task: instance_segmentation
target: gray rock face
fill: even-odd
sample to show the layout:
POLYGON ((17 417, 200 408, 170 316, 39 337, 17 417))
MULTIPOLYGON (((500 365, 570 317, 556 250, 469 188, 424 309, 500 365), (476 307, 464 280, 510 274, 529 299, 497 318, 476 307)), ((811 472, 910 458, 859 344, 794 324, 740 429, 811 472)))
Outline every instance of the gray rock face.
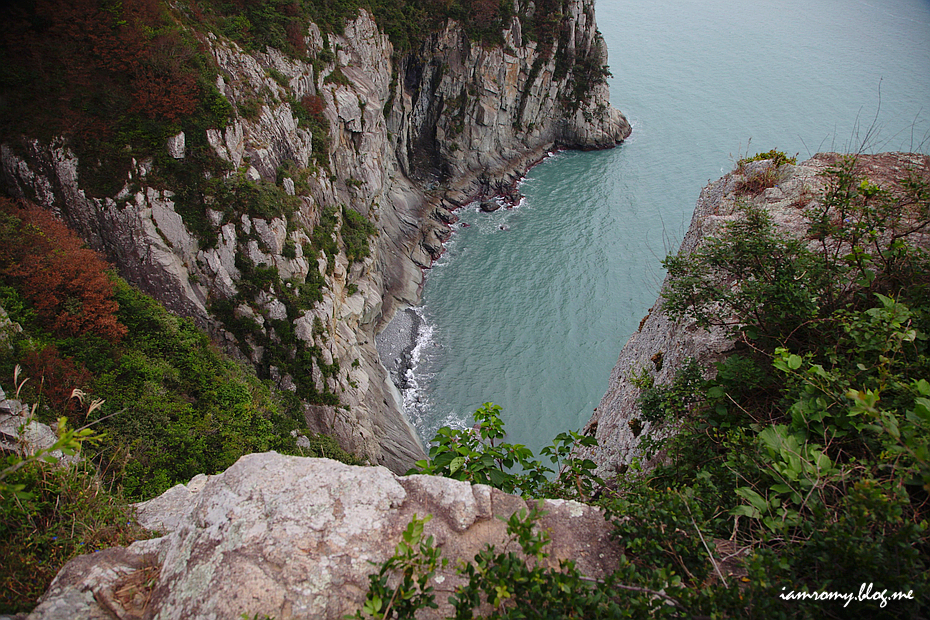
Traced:
MULTIPOLYGON (((399 397, 376 353, 374 337, 399 308, 417 303, 425 269, 442 251, 453 209, 475 195, 487 197, 512 183, 526 168, 554 147, 597 148, 612 146, 629 134, 629 124, 609 106, 605 84, 594 85, 586 102, 570 102, 570 74, 557 78, 556 55, 523 38, 518 18, 505 33, 504 47, 485 47, 468 41, 455 22, 393 66, 393 47, 366 11, 346 23, 343 35, 328 34, 327 49, 337 50, 334 61, 318 66, 288 58, 276 51, 246 53, 234 44, 209 35, 207 42, 221 72, 216 86, 238 112, 247 102, 258 114, 239 114, 224 128, 208 129, 205 137, 217 155, 252 182, 278 183, 278 169, 288 161, 306 175, 279 181, 284 193, 300 195, 301 205, 290 221, 247 216, 225 222, 222 205, 206 211, 217 242, 203 249, 177 210, 173 192, 146 185, 152 161, 135 162, 122 190, 113 197, 91 198, 82 188, 76 156, 62 141, 45 144, 25 137, 21 145, 0 145, 3 181, 13 194, 33 199, 55 211, 93 247, 106 255, 123 275, 177 313, 192 317, 232 353, 263 368, 264 350, 246 337, 242 343, 207 311, 208 300, 235 297, 243 275, 236 266, 236 255, 247 256, 254 264, 275 267, 282 279, 302 283, 315 268, 325 277, 323 300, 294 320, 294 334, 340 366, 335 376, 324 377, 319 366, 304 369, 318 389, 327 389, 337 395, 342 407, 306 406, 306 418, 311 428, 334 435, 345 448, 400 473, 425 454, 416 434, 403 415, 399 397), (302 254, 325 207, 349 206, 377 225, 380 234, 372 240, 372 256, 350 265, 343 250, 333 259, 302 254), (289 101, 318 96, 330 126, 328 162, 313 161, 313 135, 299 124, 289 101), (315 320, 323 324, 326 343, 312 333, 315 320), (336 69, 346 79, 326 80, 336 69)), ((567 58, 592 57, 606 63, 605 49, 593 19, 593 0, 570 0, 567 8, 573 28, 563 51, 567 58)), ((283 302, 268 295, 236 310, 270 331, 270 322, 287 318, 283 302)), ((166 152, 181 159, 191 138, 181 133, 167 140, 166 152)), ((324 49, 323 34, 312 24, 305 36, 311 55, 324 49)), ((302 378, 279 372, 282 389, 302 378)))
MULTIPOLYGON (((451 561, 433 580, 440 609, 417 616, 430 619, 451 611, 445 600, 460 579, 453 571, 458 560, 469 560, 488 543, 511 549, 502 519, 527 506, 525 501, 492 488, 431 476, 398 477, 381 467, 354 467, 323 459, 309 459, 268 453, 245 456, 223 474, 195 479, 137 507, 140 524, 165 534, 160 538, 77 558, 63 568, 29 620, 78 619, 104 617, 131 618, 134 602, 116 594, 141 573, 148 575, 147 587, 140 587, 146 618, 177 618, 222 619, 268 615, 277 618, 339 618, 360 608, 368 587, 368 577, 391 555, 409 521, 415 516, 434 515, 424 528, 451 561)), ((546 501, 539 526, 551 534, 549 565, 557 566, 560 559, 573 559, 587 576, 602 577, 619 559, 619 546, 608 538, 606 525, 598 509, 569 501, 546 501)))
MULTIPOLYGON (((20 401, 15 399, 9 399, 3 389, 0 387, 0 454, 6 453, 15 454, 24 457, 32 456, 39 452, 49 450, 58 440, 58 435, 51 427, 34 419, 34 412, 20 401)), ((64 454, 60 449, 46 453, 62 465, 72 465, 80 461, 81 457, 77 454, 69 456, 64 454)), ((5 318, 5 313, 0 307, 0 312, 5 318)))
MULTIPOLYGON (((609 379, 608 390, 583 431, 598 438, 598 446, 581 451, 598 464, 600 473, 607 474, 641 456, 638 443, 651 429, 651 423, 640 419, 640 408, 636 400, 642 391, 629 379, 645 369, 657 385, 668 385, 689 359, 693 359, 703 368, 706 379, 715 375, 714 364, 723 360, 736 344, 721 328, 701 329, 691 320, 673 321, 663 312, 661 297, 644 318, 639 329, 624 346, 609 379)), ((719 234, 726 223, 738 217, 737 206, 740 201, 750 201, 768 212, 777 228, 789 235, 799 238, 806 233, 808 224, 803 212, 822 195, 826 182, 823 173, 837 162, 838 155, 825 152, 795 166, 783 166, 779 183, 755 196, 742 195, 735 190, 747 176, 770 164, 766 161, 749 164, 743 174, 731 173, 704 188, 698 200, 689 229, 679 251, 685 254, 692 252, 709 238, 719 234)), ((884 186, 899 176, 905 168, 930 169, 930 157, 900 152, 875 155, 859 155, 857 172, 884 186)), ((667 277, 662 289, 669 284, 667 277)))

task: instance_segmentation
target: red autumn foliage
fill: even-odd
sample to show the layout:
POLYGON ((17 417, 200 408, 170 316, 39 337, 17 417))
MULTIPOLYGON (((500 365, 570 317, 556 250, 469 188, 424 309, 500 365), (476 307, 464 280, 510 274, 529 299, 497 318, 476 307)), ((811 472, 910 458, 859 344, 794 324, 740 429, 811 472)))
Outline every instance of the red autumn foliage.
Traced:
POLYGON ((470 7, 471 18, 474 24, 482 25, 490 23, 497 19, 500 8, 500 4, 499 0, 475 0, 470 7))
POLYGON ((22 362, 28 376, 33 379, 33 387, 43 394, 52 410, 66 415, 70 418, 78 415, 80 411, 80 402, 70 397, 74 388, 84 389, 91 383, 92 375, 81 363, 68 358, 62 358, 57 348, 52 344, 39 351, 30 351, 23 357, 22 362))
POLYGON ((298 54, 302 54, 306 53, 305 33, 306 28, 296 22, 289 22, 285 28, 288 41, 298 54))
POLYGON ((112 342, 118 341, 126 332, 126 328, 116 318, 117 304, 113 297, 112 285, 106 273, 108 266, 94 251, 84 247, 81 239, 47 211, 29 202, 0 199, 0 274, 18 282, 25 298, 31 305, 45 328, 62 337, 94 334, 112 342))
POLYGON ((311 95, 307 94, 301 99, 301 103, 308 113, 315 118, 322 118, 325 107, 325 103, 321 97, 317 95, 311 95))
POLYGON ((116 3, 97 0, 36 0, 32 2, 12 3, 0 12, 5 27, 0 30, 0 44, 7 58, 21 67, 21 75, 29 77, 22 90, 11 94, 26 101, 42 98, 43 106, 52 106, 51 114, 43 114, 55 127, 57 132, 97 139, 105 138, 113 129, 112 123, 128 111, 151 118, 171 121, 195 111, 200 94, 196 70, 189 61, 192 52, 177 32, 167 28, 158 0, 122 0, 116 3))

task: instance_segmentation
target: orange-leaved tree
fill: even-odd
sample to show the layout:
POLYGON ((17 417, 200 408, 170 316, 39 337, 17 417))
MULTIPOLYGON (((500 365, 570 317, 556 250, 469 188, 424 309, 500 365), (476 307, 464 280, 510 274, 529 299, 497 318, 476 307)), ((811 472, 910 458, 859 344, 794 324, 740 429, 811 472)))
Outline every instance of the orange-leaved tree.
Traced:
POLYGON ((113 286, 107 274, 108 265, 93 250, 86 248, 80 238, 49 212, 30 202, 0 198, 0 276, 19 285, 24 297, 32 307, 43 327, 60 337, 78 336, 92 334, 115 343, 126 334, 126 327, 119 323, 116 316, 118 306, 113 296, 113 286))

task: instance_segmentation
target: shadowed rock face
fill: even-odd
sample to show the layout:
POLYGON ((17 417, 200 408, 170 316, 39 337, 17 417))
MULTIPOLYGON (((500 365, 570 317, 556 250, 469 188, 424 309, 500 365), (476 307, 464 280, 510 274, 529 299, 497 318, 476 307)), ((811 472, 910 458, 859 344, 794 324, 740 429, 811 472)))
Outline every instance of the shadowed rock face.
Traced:
MULTIPOLYGON (((595 84, 583 104, 566 100, 574 92, 570 73, 556 80, 556 56, 524 38, 517 18, 504 34, 505 45, 487 48, 470 42, 454 22, 429 38, 420 50, 395 62, 390 42, 364 10, 338 35, 323 35, 312 23, 305 36, 311 56, 324 48, 337 50, 333 61, 320 69, 274 51, 246 53, 232 43, 208 36, 209 48, 220 70, 217 86, 238 113, 226 128, 207 129, 205 137, 216 155, 253 181, 277 183, 277 170, 286 161, 309 173, 299 209, 289 221, 245 216, 226 222, 221 205, 206 211, 217 243, 204 248, 178 213, 172 189, 148 186, 151 160, 135 162, 123 190, 113 197, 91 198, 82 188, 76 156, 61 141, 45 144, 25 136, 19 145, 2 145, 2 179, 12 194, 30 198, 54 210, 94 248, 104 253, 123 275, 176 312, 193 318, 227 348, 285 389, 294 389, 295 377, 272 366, 261 346, 229 331, 208 312, 208 300, 234 298, 242 279, 235 257, 246 256, 256 265, 274 266, 282 278, 302 282, 316 269, 325 279, 324 300, 292 321, 295 337, 323 352, 313 368, 302 369, 317 390, 336 394, 344 408, 307 404, 304 414, 311 429, 334 435, 345 448, 400 473, 425 455, 375 349, 374 336, 400 307, 417 304, 424 269, 441 253, 456 206, 490 188, 506 187, 551 148, 609 148, 628 135, 631 127, 609 104, 606 83, 595 84), (303 249, 325 208, 342 204, 364 215, 380 229, 369 258, 350 264, 342 250, 337 257, 304 256, 303 249), (295 117, 289 101, 309 96, 318 97, 330 127, 328 161, 318 167, 313 163, 313 136, 295 117), (257 114, 241 114, 240 106, 262 102, 257 114), (324 376, 319 368, 337 363, 336 376, 324 376), (325 327, 325 338, 313 329, 316 319, 325 327), (345 79, 326 80, 337 68, 345 79)), ((565 11, 572 25, 563 54, 606 62, 606 52, 593 19, 593 0, 570 0, 565 11)), ((287 314, 281 299, 267 293, 235 311, 267 327, 287 314)), ((180 133, 166 142, 166 154, 183 161, 191 137, 180 133)), ((295 180, 284 179, 281 188, 293 195, 295 180)))
MULTIPOLYGON (((701 329, 691 320, 673 321, 663 312, 660 298, 623 348, 609 379, 608 389, 583 432, 596 436, 599 446, 580 451, 597 463, 602 474, 608 474, 640 455, 639 442, 651 430, 651 423, 641 419, 641 426, 629 423, 641 416, 637 400, 641 391, 629 378, 646 368, 658 386, 670 384, 679 370, 691 359, 697 361, 708 379, 716 372, 714 364, 724 359, 736 344, 721 328, 701 329)), ((736 191, 746 177, 770 164, 764 161, 747 165, 743 174, 733 172, 706 186, 699 197, 690 226, 682 242, 680 253, 691 253, 709 238, 720 234, 724 225, 738 217, 737 205, 741 201, 749 201, 767 211, 776 227, 786 234, 798 238, 806 234, 808 223, 803 212, 822 196, 827 180, 823 173, 837 162, 842 155, 823 152, 796 166, 783 166, 780 183, 754 196, 736 191)), ((930 157, 905 152, 858 156, 856 173, 889 190, 893 190, 908 170, 921 170, 930 175, 930 157)), ((927 246, 925 236, 915 241, 927 246)))
MULTIPOLYGON (((527 506, 525 501, 486 486, 428 476, 397 477, 382 467, 354 467, 324 459, 310 459, 267 453, 246 456, 221 475, 199 477, 137 507, 140 524, 166 534, 162 537, 77 558, 64 567, 29 620, 142 617, 151 618, 223 619, 266 615, 277 618, 339 618, 360 608, 368 587, 368 576, 390 557, 412 517, 434 515, 424 528, 450 561, 449 567, 437 573, 432 584, 443 607, 420 618, 439 617, 451 611, 445 600, 461 579, 453 572, 458 560, 469 560, 488 543, 499 549, 519 549, 508 539, 502 519, 527 506), (137 599, 125 596, 126 584, 137 584, 137 599)), ((551 534, 549 564, 571 558, 588 577, 600 578, 615 567, 620 553, 599 510, 575 502, 546 500, 540 526, 551 534)))

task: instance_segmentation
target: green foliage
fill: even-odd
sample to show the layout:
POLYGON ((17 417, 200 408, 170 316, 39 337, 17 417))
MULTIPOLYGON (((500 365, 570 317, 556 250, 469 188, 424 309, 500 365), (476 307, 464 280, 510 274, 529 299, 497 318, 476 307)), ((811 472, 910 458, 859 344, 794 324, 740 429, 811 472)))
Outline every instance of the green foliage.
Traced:
POLYGON ((108 433, 98 456, 111 464, 109 470, 118 475, 128 497, 146 499, 199 473, 216 473, 223 470, 244 454, 272 449, 291 454, 296 453, 296 446, 289 434, 298 421, 278 409, 267 388, 241 367, 221 357, 211 346, 207 337, 188 320, 173 316, 157 303, 125 284, 117 286, 121 322, 129 327, 127 349, 112 368, 100 374, 94 384, 94 394, 108 400, 98 415, 116 414, 100 424, 108 433))
POLYGON ((257 98, 249 98, 242 101, 238 104, 238 112, 240 116, 248 120, 253 121, 257 120, 260 116, 263 105, 263 102, 257 98))
POLYGON ((299 125, 311 132, 311 139, 312 153, 317 165, 325 169, 329 169, 330 127, 329 121, 324 114, 325 105, 320 95, 307 95, 298 100, 290 94, 287 99, 293 114, 299 125))
POLYGON ((432 535, 423 538, 424 525, 433 517, 429 515, 420 520, 415 515, 402 535, 402 539, 396 546, 395 554, 384 563, 378 573, 370 575, 370 588, 363 609, 356 612, 355 617, 394 618, 413 618, 417 609, 438 607, 432 587, 429 583, 436 570, 447 566, 447 560, 441 557, 441 551, 434 546, 432 535), (395 587, 389 587, 389 581, 399 581, 395 587))
POLYGON ((243 214, 266 219, 272 219, 278 217, 288 219, 300 208, 300 199, 289 195, 278 185, 263 180, 255 181, 248 178, 244 169, 240 169, 236 174, 228 178, 214 180, 207 188, 207 195, 213 196, 214 204, 223 208, 226 221, 233 221, 243 214))
MULTIPOLYGON (((454 610, 456 619, 474 619, 476 611, 490 609, 490 613, 481 617, 500 619, 551 618, 606 618, 678 617, 683 608, 674 598, 657 588, 627 585, 619 581, 620 571, 598 582, 581 574, 572 560, 563 560, 553 569, 548 551, 549 534, 537 524, 544 513, 536 503, 530 503, 528 510, 520 509, 505 520, 510 538, 502 551, 489 544, 469 562, 462 562, 455 571, 466 582, 456 588, 448 600, 454 610)), ((414 519, 405 532, 395 554, 383 564, 379 573, 370 576, 371 586, 362 610, 356 612, 355 618, 413 618, 417 609, 437 607, 432 586, 427 585, 437 570, 446 567, 447 561, 432 544, 432 536, 422 540, 422 529, 428 517, 424 520, 414 519)), ((668 582, 669 571, 661 570, 659 578, 668 582)))
MULTIPOLYGON (((236 254, 235 263, 241 275, 238 294, 232 299, 213 299, 209 308, 236 337, 242 349, 251 353, 253 346, 261 347, 263 354, 257 365, 259 377, 270 377, 272 367, 291 376, 297 385, 297 394, 306 401, 315 404, 339 406, 339 398, 326 383, 320 391, 313 380, 313 367, 318 368, 325 379, 339 374, 338 360, 327 364, 319 347, 301 341, 295 337, 293 323, 301 314, 323 299, 324 276, 312 267, 303 282, 298 278, 282 281, 276 267, 261 264, 255 265, 246 255, 236 254), (242 312, 240 306, 253 304, 262 292, 267 292, 283 302, 287 310, 287 320, 267 321, 262 325, 246 312, 242 312)), ((368 238, 378 230, 360 214, 348 208, 324 207, 312 232, 311 241, 302 247, 303 254, 314 264, 321 251, 327 259, 327 271, 332 274, 342 239, 347 257, 354 262, 362 259, 370 254, 368 238), (340 227, 340 208, 343 222, 340 227)), ((296 255, 296 243, 289 238, 282 253, 296 255)), ((347 283, 351 295, 355 288, 354 283, 347 283)), ((318 335, 315 322, 314 335, 318 335)))
MULTIPOLYGON (((530 564, 485 550, 461 570, 470 581, 453 595, 457 617, 471 617, 480 602, 492 606, 492 617, 543 617, 552 608, 556 617, 609 617, 920 618, 930 606, 930 296, 927 254, 914 244, 914 233, 930 225, 930 188, 923 174, 903 172, 892 190, 855 175, 855 161, 841 160, 829 172, 823 199, 810 201, 807 241, 798 242, 777 231, 763 211, 745 203, 741 218, 691 255, 667 259, 672 281, 665 293, 665 310, 674 317, 691 316, 702 326, 721 325, 737 338, 737 352, 718 365, 716 378, 705 381, 695 363, 684 366, 669 385, 656 385, 648 367, 633 376, 644 417, 655 423, 674 422, 676 434, 645 437, 641 446, 663 458, 648 472, 635 460, 623 477, 580 498, 599 497, 624 552, 616 571, 591 591, 585 583, 562 587, 541 577, 525 580, 538 546, 526 551, 530 564), (855 597, 871 583, 873 592, 911 592, 912 600, 797 601, 784 599, 785 593, 837 592, 855 597), (539 584, 538 598, 524 598, 516 592, 527 583, 539 584), (585 607, 594 595, 602 607, 585 607)), ((542 472, 531 457, 504 443, 497 409, 487 404, 476 418, 480 424, 472 431, 442 430, 421 469, 468 480, 484 480, 531 495, 558 494, 519 477, 542 472), (523 466, 519 475, 505 470, 505 458, 523 466)))
MULTIPOLYGON (((299 455, 294 432, 307 434, 300 402, 275 396, 257 377, 219 354, 205 334, 190 321, 172 315, 160 305, 119 279, 114 281, 114 297, 119 306, 117 317, 128 333, 118 344, 90 336, 53 339, 27 320, 31 313, 12 289, 6 289, 5 299, 13 300, 14 320, 22 321, 27 334, 16 339, 10 356, 0 354, 0 367, 11 369, 10 363, 25 357, 37 342, 54 342, 62 358, 83 366, 91 375, 85 389, 106 403, 88 414, 68 413, 82 424, 100 420, 95 428, 105 433, 98 443, 84 450, 105 472, 107 482, 121 486, 127 498, 146 499, 199 473, 216 473, 223 470, 244 454, 270 450, 299 455)), ((359 462, 325 437, 310 436, 311 447, 303 453, 359 462)), ((23 393, 43 404, 52 402, 40 388, 43 376, 35 376, 23 393)), ((338 404, 333 395, 319 395, 306 389, 301 393, 313 402, 338 404)), ((274 358, 269 360, 299 378, 295 360, 288 365, 274 358)), ((274 273, 263 279, 255 277, 255 288, 279 281, 274 273)), ((295 340, 282 331, 290 323, 283 321, 273 327, 291 341, 295 340)), ((239 319, 246 330, 257 329, 257 323, 239 319)), ((330 377, 337 366, 320 367, 330 377)), ((284 348, 271 352, 286 358, 284 348)))
POLYGON ((15 493, 0 489, 0 536, 4 541, 0 548, 0 613, 15 613, 32 609, 58 571, 67 561, 76 556, 150 537, 148 533, 135 523, 132 509, 124 499, 106 489, 101 483, 93 466, 87 463, 67 467, 31 460, 6 478, 10 485, 22 489, 15 493))
POLYGON ((268 74, 277 84, 286 89, 290 87, 288 77, 281 72, 275 68, 273 67, 268 69, 268 74))
POLYGON ((297 255, 296 250, 296 242, 292 238, 288 237, 285 241, 281 253, 284 258, 291 259, 295 259, 297 255))
POLYGON ((487 484, 511 493, 515 492, 529 496, 549 496, 582 499, 591 497, 604 483, 592 473, 595 466, 592 461, 575 457, 572 453, 573 446, 591 446, 594 440, 574 432, 561 433, 552 444, 541 451, 557 469, 553 470, 543 465, 536 459, 531 450, 520 444, 512 444, 502 441, 506 434, 500 415, 501 407, 487 402, 474 413, 475 427, 471 429, 453 429, 445 426, 437 431, 428 459, 417 461, 410 473, 437 475, 483 484, 487 484), (554 482, 547 478, 557 473, 554 482))
MULTIPOLYGON (((569 87, 561 97, 562 105, 573 113, 588 102, 595 86, 606 83, 607 78, 612 76, 607 66, 600 64, 600 54, 597 46, 606 44, 599 38, 598 43, 588 52, 576 56, 570 71, 569 87)), ((559 73, 560 66, 556 66, 556 73, 559 73)), ((586 118, 590 122, 592 118, 586 118)))
MULTIPOLYGON (((76 555, 131 542, 146 533, 134 523, 131 509, 122 498, 104 489, 94 467, 85 460, 71 466, 59 462, 59 456, 75 457, 84 446, 101 442, 104 436, 86 427, 78 429, 70 428, 65 417, 60 417, 57 426, 57 440, 49 447, 30 450, 23 455, 13 454, 5 456, 0 463, 0 529, 4 543, 0 556, 0 614, 31 609, 63 564, 76 555)), ((28 378, 20 379, 18 366, 13 379, 18 398, 28 378)), ((87 413, 99 408, 103 402, 96 400, 89 406, 87 413)), ((29 418, 34 419, 36 405, 32 406, 29 418)))
POLYGON ((319 221, 312 231, 312 235, 310 251, 305 251, 305 255, 314 256, 318 255, 321 250, 328 259, 327 271, 331 274, 335 264, 333 258, 338 254, 339 249, 337 241, 334 235, 338 224, 337 209, 331 205, 323 208, 319 221))
POLYGON ((323 81, 324 84, 333 84, 351 87, 352 85, 351 81, 344 74, 338 66, 326 75, 323 81))
POLYGON ((742 351, 719 366, 717 378, 704 385, 701 402, 681 419, 679 435, 663 444, 671 462, 649 473, 645 483, 653 488, 708 489, 694 496, 716 516, 703 525, 721 539, 736 536, 755 551, 746 564, 752 583, 749 599, 760 613, 784 615, 798 611, 774 598, 783 586, 789 590, 857 592, 864 582, 891 591, 913 589, 922 603, 898 602, 893 610, 874 603, 852 602, 853 612, 819 607, 811 615, 850 614, 913 617, 927 604, 928 522, 930 420, 928 334, 927 255, 908 238, 928 223, 927 182, 905 170, 892 192, 856 176, 854 160, 841 160, 828 173, 827 191, 807 212, 814 249, 777 233, 764 213, 746 204, 742 220, 729 225, 722 236, 691 255, 666 261, 674 279, 665 294, 665 309, 674 316, 692 316, 702 325, 724 325, 738 338, 742 351))
POLYGON ((641 392, 637 400, 640 407, 643 419, 655 424, 661 424, 667 421, 675 421, 688 414, 702 398, 704 383, 701 373, 701 368, 693 359, 689 359, 685 365, 677 372, 672 384, 665 386, 656 386, 651 379, 642 382, 641 392))
POLYGON ((753 162, 770 160, 773 166, 779 167, 786 164, 795 165, 797 162, 796 157, 789 157, 783 152, 773 149, 767 152, 759 153, 753 156, 739 159, 737 163, 737 169, 740 170, 747 164, 753 162))
POLYGON ((670 256, 662 263, 671 276, 670 286, 662 292, 664 308, 673 317, 691 316, 700 326, 723 325, 736 335, 744 331, 749 339, 766 342, 786 332, 796 341, 808 340, 810 333, 808 326, 821 315, 818 299, 832 285, 832 279, 823 266, 801 241, 780 237, 765 210, 750 203, 741 205, 741 218, 728 224, 722 237, 709 239, 697 252, 686 256, 670 256), (792 334, 790 327, 800 326, 801 331, 792 334), (766 304, 757 303, 765 298, 766 304))
POLYGON ((585 579, 571 560, 560 561, 558 569, 543 567, 549 555, 545 550, 549 540, 548 534, 536 525, 537 520, 544 514, 537 505, 531 504, 529 510, 518 510, 507 521, 507 531, 522 553, 511 551, 498 551, 491 544, 478 553, 472 562, 463 564, 457 572, 469 581, 457 589, 450 599, 458 618, 473 618, 475 612, 484 602, 494 610, 486 618, 608 618, 619 617, 618 593, 610 589, 610 582, 599 584, 585 579))
POLYGON ((345 245, 347 258, 353 262, 362 260, 370 255, 369 237, 377 234, 377 228, 360 213, 347 207, 343 207, 342 211, 343 219, 343 224, 340 232, 345 245))
POLYGON ((740 159, 737 163, 736 172, 745 176, 737 186, 736 191, 743 194, 757 194, 769 188, 776 186, 782 179, 782 167, 787 164, 796 165, 796 157, 789 157, 784 153, 773 149, 765 153, 759 153, 754 156, 740 159), (769 161, 767 166, 757 167, 748 173, 746 167, 750 162, 769 161))

